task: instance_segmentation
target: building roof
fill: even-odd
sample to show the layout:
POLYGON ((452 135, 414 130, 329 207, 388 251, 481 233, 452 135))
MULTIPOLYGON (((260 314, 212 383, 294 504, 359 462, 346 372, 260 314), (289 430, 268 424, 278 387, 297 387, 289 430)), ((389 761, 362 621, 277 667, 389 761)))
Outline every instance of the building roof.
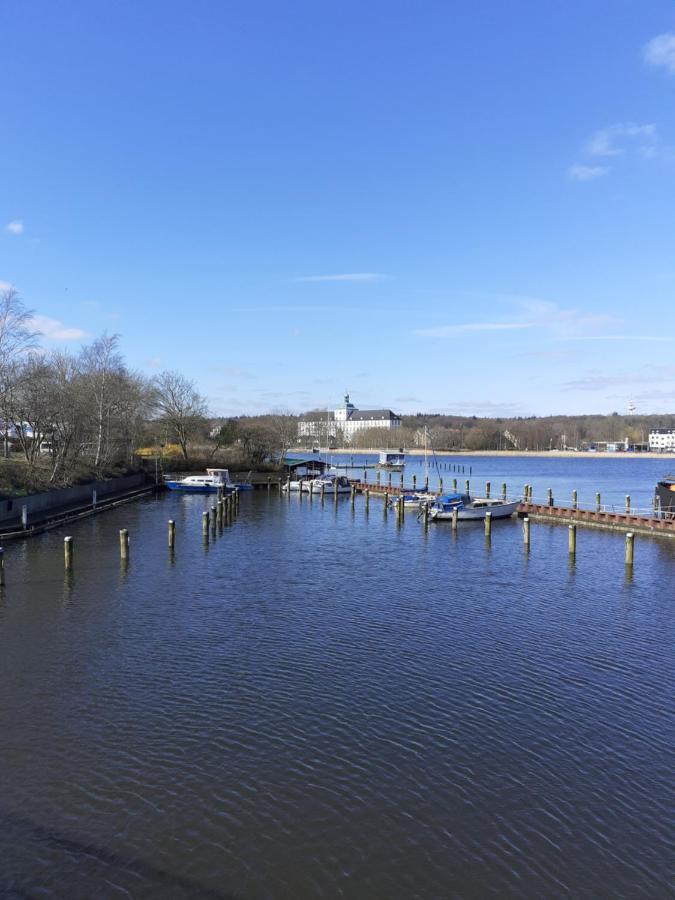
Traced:
POLYGON ((350 421, 379 420, 386 419, 396 419, 400 417, 389 409, 376 409, 374 410, 355 410, 349 418, 350 421))
POLYGON ((334 421, 335 415, 333 411, 312 411, 299 415, 299 421, 314 421, 321 422, 334 421))

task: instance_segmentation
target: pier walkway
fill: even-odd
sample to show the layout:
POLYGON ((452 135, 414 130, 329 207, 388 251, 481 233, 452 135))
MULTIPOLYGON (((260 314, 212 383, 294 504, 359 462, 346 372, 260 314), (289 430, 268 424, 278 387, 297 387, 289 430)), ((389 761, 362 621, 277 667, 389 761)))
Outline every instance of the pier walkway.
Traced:
MULTIPOLYGON (((675 518, 665 518, 652 515, 640 515, 630 512, 620 512, 553 505, 548 503, 538 503, 521 500, 517 512, 518 517, 528 517, 535 521, 548 522, 555 524, 572 524, 595 528, 675 538, 675 518)), ((424 483, 415 487, 403 485, 400 480, 398 484, 393 483, 397 476, 392 476, 392 483, 357 480, 352 481, 358 493, 362 493, 367 489, 371 496, 382 496, 396 497, 403 493, 410 493, 416 490, 424 490, 424 483)), ((502 496, 500 491, 492 496, 502 496)))

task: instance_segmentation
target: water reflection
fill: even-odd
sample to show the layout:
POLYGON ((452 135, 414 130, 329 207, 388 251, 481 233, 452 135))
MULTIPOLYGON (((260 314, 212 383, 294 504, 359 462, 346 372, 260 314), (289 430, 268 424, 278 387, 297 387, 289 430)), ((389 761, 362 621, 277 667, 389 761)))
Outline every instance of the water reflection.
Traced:
POLYGON ((8 585, 0 608, 1 714, 0 766, 2 890, 18 896, 100 896, 104 893, 149 897, 296 897, 668 896, 671 823, 667 766, 673 723, 671 703, 673 604, 662 585, 672 583, 673 549, 654 539, 637 540, 635 572, 622 571, 624 536, 588 530, 571 560, 565 528, 532 524, 532 548, 524 545, 521 523, 494 520, 490 544, 481 525, 432 523, 426 531, 410 512, 400 528, 384 514, 366 516, 363 497, 349 515, 341 503, 325 506, 263 494, 242 497, 241 514, 214 540, 201 538, 202 501, 189 497, 139 503, 78 525, 76 572, 63 573, 63 534, 8 550, 8 585), (133 537, 133 562, 121 576, 117 531, 124 525, 133 537), (166 521, 177 521, 177 551, 166 550, 166 521))

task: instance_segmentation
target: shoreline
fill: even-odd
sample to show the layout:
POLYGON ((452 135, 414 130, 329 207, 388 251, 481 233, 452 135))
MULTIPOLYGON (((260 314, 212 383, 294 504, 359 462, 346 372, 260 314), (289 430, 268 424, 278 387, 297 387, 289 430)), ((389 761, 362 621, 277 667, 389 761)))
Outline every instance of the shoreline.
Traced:
MULTIPOLYGON (((646 453, 620 452, 556 451, 486 450, 465 451, 445 450, 427 451, 443 457, 494 457, 517 458, 540 458, 601 459, 660 460, 675 460, 675 453, 646 453)), ((314 455, 318 457, 334 454, 345 454, 355 456, 379 454, 381 448, 356 449, 352 448, 341 448, 332 450, 321 450, 318 454, 313 454, 311 449, 300 449, 292 452, 302 453, 310 456, 314 455)), ((424 448, 405 449, 406 456, 424 456, 424 448)))

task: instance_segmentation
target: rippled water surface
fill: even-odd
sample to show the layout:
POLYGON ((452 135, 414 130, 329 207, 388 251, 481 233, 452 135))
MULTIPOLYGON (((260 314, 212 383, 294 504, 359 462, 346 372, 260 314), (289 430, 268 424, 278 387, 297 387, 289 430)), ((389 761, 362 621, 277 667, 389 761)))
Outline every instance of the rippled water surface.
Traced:
POLYGON ((64 578, 61 531, 7 549, 7 583, 0 601, 0 897, 293 898, 672 897, 675 555, 673 542, 637 538, 634 576, 624 572, 622 536, 579 529, 577 563, 568 562, 566 528, 533 524, 531 552, 525 556, 518 522, 495 522, 490 545, 481 527, 466 523, 455 538, 444 524, 433 524, 426 535, 410 514, 400 530, 374 499, 366 517, 363 500, 319 503, 262 494, 243 495, 239 519, 204 546, 200 514, 212 498, 173 495, 130 505, 75 526, 75 572, 64 578), (131 559, 125 567, 118 559, 118 529, 131 532, 131 559), (178 521, 175 557, 166 549, 166 521, 178 521))

